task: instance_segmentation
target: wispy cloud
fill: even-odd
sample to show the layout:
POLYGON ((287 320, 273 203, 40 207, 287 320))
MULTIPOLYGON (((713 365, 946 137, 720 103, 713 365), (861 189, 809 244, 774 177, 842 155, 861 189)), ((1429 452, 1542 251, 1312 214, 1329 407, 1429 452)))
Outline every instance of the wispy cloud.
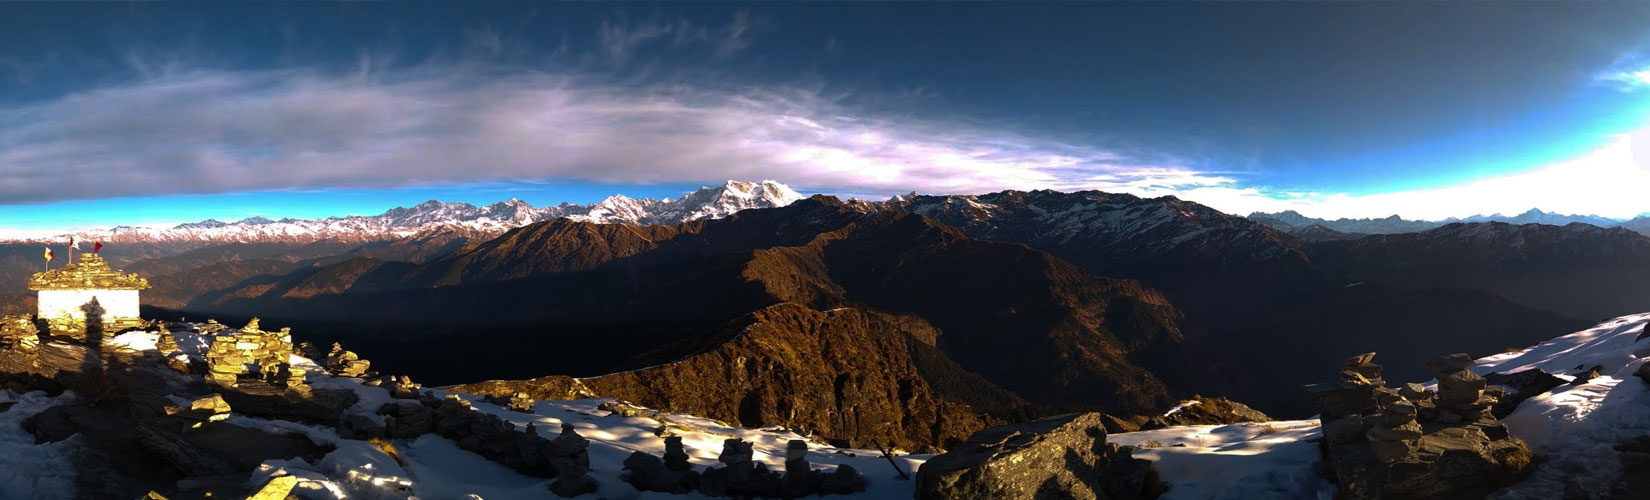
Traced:
MULTIPOLYGON (((1009 188, 1093 188, 1145 192, 1232 184, 1232 178, 1141 160, 1097 147, 1069 145, 961 122, 875 116, 860 113, 813 89, 788 87, 696 89, 679 85, 622 85, 575 76, 430 65, 398 70, 371 69, 370 78, 302 70, 260 71, 168 71, 149 79, 0 112, 0 198, 14 203, 123 196, 323 187, 379 188, 477 181, 567 179, 620 183, 712 182, 732 178, 775 178, 817 190, 853 189, 857 192, 980 192, 1009 188)), ((635 33, 614 33, 614 39, 637 39, 635 33)))

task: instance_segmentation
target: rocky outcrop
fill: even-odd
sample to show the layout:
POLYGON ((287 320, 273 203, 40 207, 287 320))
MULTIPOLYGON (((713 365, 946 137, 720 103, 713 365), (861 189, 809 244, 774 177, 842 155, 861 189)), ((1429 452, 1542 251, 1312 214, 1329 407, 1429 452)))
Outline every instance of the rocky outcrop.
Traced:
POLYGON ((1491 373, 1484 376, 1489 385, 1505 387, 1513 392, 1500 398, 1491 409, 1491 413, 1497 418, 1503 418, 1512 413, 1520 403, 1530 398, 1547 392, 1565 383, 1565 381, 1538 368, 1533 368, 1512 373, 1491 373))
POLYGON ((1174 410, 1161 416, 1153 417, 1138 429, 1145 430, 1175 426, 1194 425, 1223 425, 1248 422, 1264 422, 1272 420, 1269 416, 1240 403, 1221 397, 1209 398, 1199 396, 1184 402, 1174 410))
POLYGON ((917 489, 915 497, 920 500, 1006 499, 1126 499, 1151 497, 1155 481, 1149 461, 1133 458, 1129 449, 1106 442, 1104 426, 1098 413, 1086 413, 1051 417, 1030 422, 995 427, 977 432, 962 445, 923 464, 917 472, 917 489))
POLYGON ((1521 477, 1529 469, 1533 454, 1522 441, 1509 435, 1505 426, 1490 413, 1497 397, 1486 390, 1487 381, 1467 369, 1475 363, 1469 355, 1457 354, 1435 358, 1426 362, 1438 380, 1437 392, 1412 383, 1398 389, 1385 388, 1380 365, 1373 363, 1374 352, 1352 357, 1343 364, 1342 381, 1337 384, 1317 384, 1306 388, 1322 405, 1323 448, 1326 466, 1340 487, 1342 497, 1349 500, 1387 498, 1448 499, 1480 497, 1521 477))
POLYGON ((869 447, 872 443, 910 448, 958 442, 987 422, 977 411, 938 395, 918 371, 910 353, 915 339, 877 316, 846 308, 824 313, 793 304, 780 304, 757 312, 677 347, 698 352, 681 359, 649 368, 584 379, 553 377, 518 382, 496 381, 456 386, 450 390, 509 398, 568 399, 579 394, 616 398, 664 411, 700 415, 750 427, 785 426, 857 446, 869 447))

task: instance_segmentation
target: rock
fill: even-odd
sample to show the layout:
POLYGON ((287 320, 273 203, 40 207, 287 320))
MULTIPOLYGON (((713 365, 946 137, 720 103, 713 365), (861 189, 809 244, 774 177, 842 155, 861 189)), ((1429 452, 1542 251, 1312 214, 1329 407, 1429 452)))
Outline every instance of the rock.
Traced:
POLYGON ((1101 418, 1105 424, 1107 433, 1114 433, 1135 432, 1140 430, 1144 425, 1150 421, 1150 417, 1144 416, 1136 416, 1127 420, 1119 418, 1110 414, 1103 414, 1101 418))
POLYGON ((1586 383, 1593 379, 1598 378, 1600 374, 1601 366, 1595 366, 1577 375, 1570 383, 1570 385, 1581 385, 1586 383))
POLYGON ((684 487, 681 475, 665 467, 664 462, 658 458, 643 452, 638 451, 632 453, 623 463, 623 469, 629 472, 626 480, 639 490, 672 493, 684 493, 689 490, 684 487))
POLYGON ((1399 461, 1413 452, 1417 447, 1418 439, 1401 439, 1399 440, 1371 440, 1368 445, 1370 451, 1376 460, 1383 464, 1391 464, 1399 461))
POLYGON ((1432 399, 1435 395, 1434 391, 1427 389, 1419 383, 1407 383, 1399 388, 1399 394, 1403 397, 1413 402, 1420 402, 1432 399))
POLYGON ((571 497, 594 491, 597 483, 588 476, 589 460, 587 449, 589 445, 588 440, 577 434, 573 425, 563 422, 561 434, 549 443, 548 448, 552 464, 556 472, 556 478, 549 487, 555 494, 565 497, 571 497))
POLYGON ((1364 439, 1366 428, 1359 419, 1351 418, 1344 418, 1324 422, 1321 427, 1325 439, 1333 443, 1345 443, 1364 439))
POLYGON ((667 468, 679 472, 691 471, 692 467, 688 455, 685 451, 681 436, 672 436, 665 438, 666 450, 664 456, 664 462, 667 468))
POLYGON ((341 434, 360 439, 381 438, 385 437, 387 432, 386 423, 371 415, 363 413, 353 413, 346 416, 340 427, 341 434))
POLYGON ((1366 436, 1370 441, 1390 441, 1413 440, 1419 439, 1423 434, 1422 426, 1418 423, 1414 422, 1410 422, 1405 424, 1390 427, 1377 425, 1372 427, 1367 431, 1366 436))
POLYGON ((1438 376, 1439 389, 1437 398, 1439 403, 1462 402, 1475 402, 1479 400, 1487 384, 1485 379, 1468 370, 1460 370, 1453 372, 1445 373, 1438 376))
POLYGON ((256 492, 246 499, 248 500, 286 500, 298 483, 298 477, 289 475, 271 478, 267 483, 256 492))
POLYGON ((1476 364, 1475 360, 1469 355, 1465 353, 1456 353, 1430 359, 1425 362, 1426 367, 1431 371, 1435 373, 1450 373, 1470 368, 1476 364))
POLYGON ((1499 398, 1497 402, 1492 408, 1492 414, 1499 419, 1512 413, 1520 403, 1530 398, 1547 392, 1565 383, 1565 381, 1538 368, 1532 368, 1513 373, 1491 373, 1484 376, 1489 384, 1508 387, 1513 391, 1510 395, 1499 398))
POLYGON ((1146 430, 1185 425, 1223 425, 1248 422, 1266 422, 1272 420, 1269 416, 1240 403, 1223 398, 1208 398, 1198 397, 1187 404, 1183 404, 1177 412, 1152 418, 1145 424, 1139 427, 1139 430, 1146 430))
POLYGON ((1650 384, 1650 362, 1642 364, 1633 373, 1647 384, 1650 384))
POLYGON ((1646 491, 1650 491, 1650 436, 1639 436, 1624 441, 1612 447, 1617 453, 1621 465, 1617 479, 1611 486, 1608 498, 1615 499, 1626 499, 1642 497, 1646 491))
POLYGON ((180 406, 167 406, 163 409, 166 415, 175 417, 186 423, 189 428, 199 428, 208 423, 226 420, 230 415, 231 407, 218 393, 191 401, 188 407, 180 406))
POLYGON ((820 478, 812 471, 810 463, 806 460, 807 450, 806 442, 802 440, 790 440, 787 444, 785 470, 782 487, 785 494, 791 497, 798 497, 810 495, 818 491, 820 487, 820 478))
POLYGON ((1146 487, 1151 467, 1150 461, 1133 458, 1127 450, 1106 442, 1104 427, 1098 412, 1051 417, 1024 423, 993 427, 975 433, 963 444, 926 462, 917 472, 916 499, 964 499, 987 498, 1034 499, 1075 498, 1131 498, 1140 496, 1146 487))
MULTIPOLYGON (((838 466, 836 470, 824 475, 821 479, 820 492, 826 494, 850 495, 865 491, 864 479, 851 465, 843 464, 838 466)), ((923 498, 920 490, 917 498, 923 498)))
POLYGON ((1498 399, 1485 391, 1488 382, 1465 368, 1472 366, 1472 358, 1462 353, 1427 361, 1440 382, 1437 396, 1433 399, 1419 385, 1407 384, 1396 391, 1374 388, 1366 392, 1363 400, 1356 399, 1357 393, 1322 389, 1315 392, 1324 408, 1322 419, 1325 438, 1322 444, 1326 468, 1341 487, 1339 497, 1349 500, 1396 498, 1417 499, 1446 499, 1481 497, 1523 475, 1533 457, 1524 443, 1508 435, 1506 428, 1488 410, 1498 399), (1348 411, 1361 406, 1364 410, 1348 411))
POLYGON ((619 401, 609 401, 598 404, 598 409, 611 412, 611 414, 632 418, 649 416, 643 409, 627 403, 619 401))
POLYGON ((1368 386, 1352 388, 1343 387, 1336 384, 1312 384, 1305 387, 1309 394, 1318 401, 1324 417, 1335 418, 1372 411, 1377 407, 1373 398, 1374 387, 1368 386))

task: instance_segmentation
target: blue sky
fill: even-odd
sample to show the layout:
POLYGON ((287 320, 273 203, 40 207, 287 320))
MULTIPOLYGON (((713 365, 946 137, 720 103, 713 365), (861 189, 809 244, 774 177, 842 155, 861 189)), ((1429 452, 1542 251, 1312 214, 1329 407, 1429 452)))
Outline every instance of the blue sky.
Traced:
POLYGON ((485 203, 516 196, 532 203, 591 202, 607 195, 667 196, 728 179, 777 179, 803 191, 878 197, 900 192, 973 193, 1007 189, 1092 189, 1181 196, 1231 212, 1295 209, 1311 215, 1438 218, 1529 209, 1626 217, 1650 211, 1650 170, 1640 159, 1650 136, 1650 6, 1627 3, 1236 3, 824 4, 5 4, 0 12, 0 227, 17 229, 371 213, 432 198, 485 203))

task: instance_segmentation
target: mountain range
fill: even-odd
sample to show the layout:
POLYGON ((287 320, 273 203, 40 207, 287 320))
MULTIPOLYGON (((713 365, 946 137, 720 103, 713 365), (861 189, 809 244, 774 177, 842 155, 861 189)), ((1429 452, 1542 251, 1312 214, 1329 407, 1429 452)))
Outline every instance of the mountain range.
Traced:
POLYGON ((536 208, 518 199, 512 199, 485 206, 432 200, 410 207, 398 207, 378 215, 305 219, 253 217, 233 222, 209 220, 166 227, 127 226, 76 232, 83 241, 134 242, 183 242, 246 243, 333 240, 361 242, 400 238, 441 229, 461 229, 494 235, 530 223, 559 218, 598 223, 618 223, 638 225, 673 224, 705 218, 723 217, 744 209, 782 206, 803 198, 799 193, 776 181, 744 182, 730 180, 720 186, 702 188, 675 199, 633 198, 615 194, 597 203, 584 205, 568 203, 536 208))
POLYGON ((1308 217, 1292 210, 1274 213, 1253 212, 1247 217, 1306 239, 1316 240, 1337 239, 1349 239, 1368 234, 1390 234, 1419 232, 1454 223, 1499 222, 1518 225, 1529 224, 1539 224, 1560 226, 1576 223, 1608 228, 1621 227, 1650 236, 1650 215, 1644 215, 1628 220, 1613 219, 1594 215, 1570 215, 1547 212, 1533 208, 1519 215, 1478 215, 1462 218, 1451 218, 1439 221, 1417 220, 1407 220, 1395 215, 1384 218, 1351 219, 1345 218, 1331 220, 1308 217))
MULTIPOLYGON (((561 388, 577 382, 656 408, 695 413, 745 425, 820 429, 825 438, 922 446, 948 443, 983 425, 1073 409, 1152 415, 1193 394, 1228 396, 1275 415, 1306 414, 1312 405, 1293 387, 1334 376, 1338 359, 1373 350, 1382 352, 1393 378, 1425 379, 1422 359, 1444 352, 1492 353, 1584 327, 1598 317, 1637 311, 1650 292, 1638 279, 1650 257, 1650 238, 1618 227, 1461 222, 1404 234, 1312 238, 1185 200, 1099 192, 1007 191, 980 195, 902 196, 882 202, 802 197, 780 183, 765 181, 707 188, 675 200, 608 199, 596 204, 534 208, 515 201, 486 206, 431 202, 370 217, 190 224, 150 233, 131 231, 104 249, 109 259, 152 280, 144 296, 147 317, 246 320, 256 316, 316 343, 338 341, 432 385, 489 382, 489 390, 561 388), (781 395, 828 387, 835 396, 803 407, 781 395), (877 427, 892 414, 904 415, 902 425, 877 427), (940 407, 969 417, 940 418, 940 407)), ((0 244, 0 258, 19 284, 38 264, 37 242, 0 244)))
MULTIPOLYGON (((1491 352, 1585 324, 1582 318, 1623 304, 1602 300, 1594 311, 1569 308, 1561 301, 1514 301, 1479 274, 1429 282, 1372 280, 1382 264, 1344 261, 1337 252, 1266 225, 1188 201, 1097 192, 1007 191, 983 195, 904 196, 885 202, 841 201, 827 196, 675 224, 603 224, 563 217, 528 224, 497 235, 473 234, 444 239, 439 229, 317 257, 214 260, 213 247, 131 263, 135 269, 192 269, 157 277, 148 303, 188 317, 244 318, 257 315, 324 339, 341 339, 434 383, 565 375, 588 377, 668 363, 697 351, 664 348, 697 338, 744 315, 783 303, 825 311, 848 307, 890 318, 934 349, 924 359, 941 359, 990 384, 950 384, 991 390, 937 392, 945 403, 969 404, 984 414, 1023 415, 1061 407, 1101 408, 1124 413, 1149 413, 1193 393, 1228 395, 1271 412, 1307 411, 1303 397, 1275 388, 1334 374, 1333 356, 1303 356, 1313 351, 1352 354, 1373 349, 1393 353, 1393 373, 1422 376, 1421 358, 1443 351, 1491 352), (463 340, 484 337, 522 347, 504 351, 463 340), (430 351, 473 361, 458 367, 430 351)), ((1616 238, 1632 249, 1644 237, 1617 229, 1597 234, 1579 232, 1537 241, 1531 247, 1584 246, 1616 238)), ((1557 258, 1600 269, 1628 269, 1596 253, 1563 252, 1557 258)), ((1439 235, 1442 246, 1471 244, 1463 235, 1439 235)), ((657 394, 651 405, 679 400, 657 394)))

